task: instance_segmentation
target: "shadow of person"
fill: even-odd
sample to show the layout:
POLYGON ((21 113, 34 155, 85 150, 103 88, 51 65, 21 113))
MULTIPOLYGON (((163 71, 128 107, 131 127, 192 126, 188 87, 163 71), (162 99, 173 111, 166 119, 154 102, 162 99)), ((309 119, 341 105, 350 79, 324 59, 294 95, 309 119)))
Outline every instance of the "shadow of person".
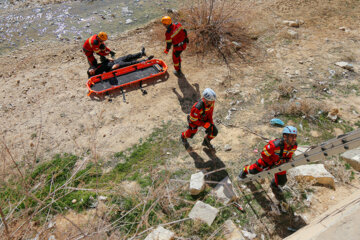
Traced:
POLYGON ((178 77, 178 82, 179 88, 182 94, 182 97, 180 94, 176 89, 177 88, 173 88, 174 93, 177 97, 179 101, 182 111, 187 114, 191 112, 191 108, 196 101, 200 99, 201 95, 200 94, 199 88, 199 84, 196 83, 191 85, 188 81, 185 76, 180 76, 182 77, 178 77))
POLYGON ((194 151, 190 151, 188 152, 190 156, 194 159, 195 167, 199 169, 207 171, 206 172, 205 179, 209 186, 213 187, 214 188, 220 182, 227 177, 229 177, 229 175, 225 169, 225 164, 210 150, 206 148, 204 148, 204 152, 209 156, 210 160, 206 161, 196 152, 194 151))
POLYGON ((280 202, 274 202, 272 198, 268 195, 265 189, 261 189, 264 191, 259 191, 259 189, 253 182, 249 182, 245 185, 252 191, 254 199, 256 200, 258 204, 262 207, 264 211, 260 217, 260 218, 265 217, 267 218, 275 224, 275 232, 273 233, 283 238, 285 238, 293 233, 297 230, 306 225, 306 223, 299 215, 295 216, 295 215, 291 207, 285 202, 285 198, 282 198, 280 202), (280 211, 282 207, 281 206, 283 202, 288 206, 286 211, 280 211))

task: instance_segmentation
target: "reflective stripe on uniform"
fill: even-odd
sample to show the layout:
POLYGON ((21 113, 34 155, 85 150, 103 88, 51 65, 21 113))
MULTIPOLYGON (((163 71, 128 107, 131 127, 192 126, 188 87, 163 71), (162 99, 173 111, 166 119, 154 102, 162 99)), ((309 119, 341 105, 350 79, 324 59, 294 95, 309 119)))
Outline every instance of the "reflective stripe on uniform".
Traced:
POLYGON ((166 42, 171 43, 172 41, 172 39, 168 40, 166 40, 166 42))
POLYGON ((183 29, 182 25, 181 28, 180 26, 172 36, 171 34, 171 38, 174 38, 180 31, 181 30, 183 29))
POLYGON ((190 115, 190 120, 193 121, 197 121, 198 119, 199 118, 195 118, 190 115))
POLYGON ((266 151, 266 148, 264 148, 263 151, 266 156, 270 156, 272 154, 268 153, 267 149, 266 151))
POLYGON ((173 65, 175 66, 179 66, 179 63, 175 64, 173 65))

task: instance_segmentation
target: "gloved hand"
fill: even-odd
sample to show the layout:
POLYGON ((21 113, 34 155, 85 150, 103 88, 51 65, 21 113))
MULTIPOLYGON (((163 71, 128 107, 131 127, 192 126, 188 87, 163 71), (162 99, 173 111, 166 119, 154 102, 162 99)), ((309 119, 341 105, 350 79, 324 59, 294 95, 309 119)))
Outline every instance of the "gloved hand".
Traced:
POLYGON ((116 53, 114 51, 110 51, 110 54, 113 59, 116 53))
POLYGON ((164 52, 166 54, 168 54, 169 50, 167 49, 165 49, 164 52))

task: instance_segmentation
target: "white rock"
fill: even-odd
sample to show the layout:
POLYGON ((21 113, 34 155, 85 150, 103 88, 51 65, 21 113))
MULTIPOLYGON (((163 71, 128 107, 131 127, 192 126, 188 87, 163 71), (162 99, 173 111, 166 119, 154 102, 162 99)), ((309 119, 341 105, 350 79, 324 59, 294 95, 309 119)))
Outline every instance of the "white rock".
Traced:
POLYGON ((107 200, 107 197, 106 196, 100 196, 97 198, 101 201, 103 201, 107 200))
POLYGON ((315 182, 323 185, 333 187, 331 188, 335 189, 335 179, 325 168, 323 164, 312 164, 310 165, 304 165, 293 168, 289 170, 288 171, 289 175, 293 176, 297 181, 301 180, 310 181, 315 180, 315 182))
POLYGON ((288 30, 287 32, 288 36, 289 36, 294 39, 297 39, 298 37, 298 33, 297 32, 292 30, 288 30))
POLYGON ((224 224, 224 239, 231 240, 245 240, 245 239, 242 234, 238 227, 230 220, 226 220, 224 224))
POLYGON ((231 145, 227 144, 224 146, 224 151, 225 151, 228 152, 226 151, 231 151, 232 149, 231 145))
POLYGON ((49 229, 55 226, 55 223, 51 221, 50 221, 48 225, 48 229, 49 229))
POLYGON ((270 48, 266 50, 268 53, 274 53, 276 51, 272 48, 270 48))
POLYGON ((73 199, 72 202, 74 204, 78 201, 75 199, 73 199))
POLYGON ((238 195, 234 191, 233 189, 231 179, 230 181, 229 177, 225 177, 220 183, 218 183, 216 187, 212 190, 212 194, 216 196, 222 203, 226 205, 227 204, 232 201, 237 199, 238 197, 238 195))
POLYGON ((351 64, 350 63, 341 61, 342 62, 337 62, 334 64, 340 67, 350 71, 354 71, 354 66, 351 64))
POLYGON ((52 235, 47 239, 50 240, 56 240, 56 237, 53 235, 52 235))
POLYGON ((193 174, 191 175, 190 186, 190 194, 193 195, 197 195, 202 192, 205 188, 205 176, 203 172, 199 172, 195 174, 193 174))
POLYGON ((174 239, 175 233, 166 229, 161 226, 159 226, 149 234, 145 239, 146 240, 170 240, 174 239))
POLYGON ((289 21, 285 20, 284 22, 283 20, 283 24, 288 25, 286 26, 294 27, 298 28, 300 26, 300 22, 298 20, 294 21, 289 21))
POLYGON ((129 24, 133 22, 133 20, 131 19, 126 19, 126 22, 124 23, 129 24))
POLYGON ((252 239, 256 238, 256 234, 254 233, 249 232, 244 230, 241 230, 244 237, 249 238, 247 239, 252 239))
POLYGON ((341 154, 341 157, 353 168, 357 171, 360 171, 360 148, 356 148, 345 152, 341 154))
POLYGON ((218 209, 213 207, 208 204, 206 204, 201 201, 197 201, 193 208, 192 209, 189 214, 189 217, 193 219, 197 219, 207 223, 210 227, 211 225, 219 211, 218 209))

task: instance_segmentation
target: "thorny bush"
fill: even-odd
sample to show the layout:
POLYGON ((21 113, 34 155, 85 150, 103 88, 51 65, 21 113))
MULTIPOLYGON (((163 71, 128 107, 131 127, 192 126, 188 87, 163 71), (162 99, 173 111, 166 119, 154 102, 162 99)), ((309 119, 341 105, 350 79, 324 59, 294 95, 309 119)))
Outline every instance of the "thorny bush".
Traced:
POLYGON ((189 49, 197 54, 205 54, 215 50, 226 60, 226 56, 230 56, 235 53, 247 43, 249 39, 246 35, 244 25, 239 16, 245 16, 239 12, 244 9, 240 7, 239 1, 231 0, 197 0, 189 7, 174 13, 172 17, 182 23, 188 31, 191 46, 189 49))

